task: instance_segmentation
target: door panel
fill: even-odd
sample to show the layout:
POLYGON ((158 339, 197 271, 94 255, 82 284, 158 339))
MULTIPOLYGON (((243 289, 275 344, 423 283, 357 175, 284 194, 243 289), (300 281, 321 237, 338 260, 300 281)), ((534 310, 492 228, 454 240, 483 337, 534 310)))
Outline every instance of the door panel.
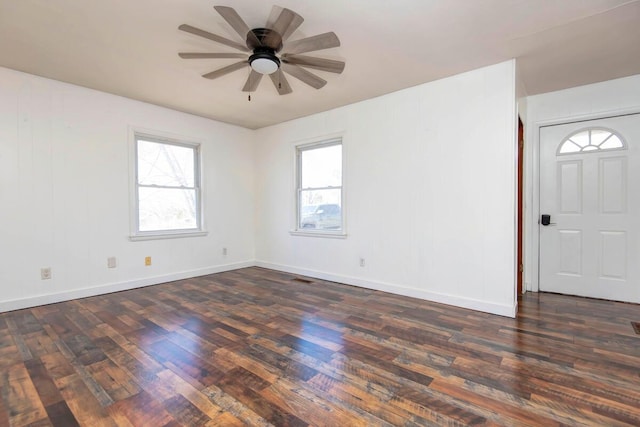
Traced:
POLYGON ((582 276, 582 260, 583 256, 582 251, 582 232, 578 230, 559 230, 560 256, 560 265, 558 271, 560 274, 582 276))
POLYGON ((618 279, 623 280, 626 278, 626 261, 628 257, 627 250, 627 233, 623 231, 600 231, 601 260, 600 267, 600 278, 618 279))
POLYGON ((559 191, 558 195, 559 205, 559 212, 566 214, 576 214, 581 213, 582 207, 582 161, 578 160, 574 161, 558 162, 558 185, 559 191))
POLYGON ((640 252, 638 242, 640 230, 640 114, 540 128, 540 214, 551 214, 551 225, 540 227, 540 290, 632 302, 640 302, 640 252), (561 149, 560 144, 572 134, 571 141, 561 149), (621 147, 616 135, 620 135, 625 146, 621 147), (590 129, 604 129, 585 133, 576 133, 590 129), (607 140, 610 130, 615 136, 607 140))
POLYGON ((627 182, 627 172, 626 168, 627 160, 624 156, 623 157, 607 158, 600 159, 599 171, 600 175, 599 185, 600 191, 600 209, 601 213, 612 214, 622 214, 626 212, 627 182))

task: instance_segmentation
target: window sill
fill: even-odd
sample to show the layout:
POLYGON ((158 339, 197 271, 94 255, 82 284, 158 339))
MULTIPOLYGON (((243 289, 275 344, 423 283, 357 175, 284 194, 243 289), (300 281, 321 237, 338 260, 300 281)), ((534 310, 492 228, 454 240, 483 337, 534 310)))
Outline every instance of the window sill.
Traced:
POLYGON ((192 231, 178 231, 156 232, 142 233, 128 236, 130 241, 145 241, 149 240, 170 239, 180 238, 195 237, 201 237, 209 235, 207 231, 197 230, 192 231))
POLYGON ((347 234, 343 231, 310 231, 293 230, 289 231, 290 235, 296 236, 313 237, 329 238, 340 239, 347 239, 347 234))

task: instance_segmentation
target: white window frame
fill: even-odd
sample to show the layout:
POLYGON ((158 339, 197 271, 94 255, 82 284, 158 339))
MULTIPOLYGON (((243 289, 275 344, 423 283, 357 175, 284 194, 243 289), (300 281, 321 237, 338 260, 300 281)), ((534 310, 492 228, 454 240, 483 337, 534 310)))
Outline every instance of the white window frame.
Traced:
POLYGON ((291 235, 312 237, 337 238, 346 238, 345 192, 345 147, 343 135, 336 135, 334 136, 328 136, 320 140, 315 140, 312 142, 299 143, 295 145, 295 177, 294 188, 295 194, 294 213, 295 223, 290 232, 291 235), (302 191, 302 173, 301 156, 302 152, 310 150, 328 147, 340 144, 342 150, 341 175, 342 178, 340 187, 314 188, 316 190, 340 188, 341 210, 341 222, 342 226, 340 230, 306 229, 300 228, 300 198, 302 191))
POLYGON ((156 131, 130 128, 130 199, 130 241, 136 241, 204 236, 208 234, 203 225, 202 180, 202 167, 201 144, 180 136, 168 134, 156 131), (138 140, 144 140, 157 143, 185 147, 193 149, 194 153, 194 186, 196 201, 196 219, 197 227, 192 229, 183 229, 140 231, 139 226, 139 190, 141 186, 138 182, 138 140))

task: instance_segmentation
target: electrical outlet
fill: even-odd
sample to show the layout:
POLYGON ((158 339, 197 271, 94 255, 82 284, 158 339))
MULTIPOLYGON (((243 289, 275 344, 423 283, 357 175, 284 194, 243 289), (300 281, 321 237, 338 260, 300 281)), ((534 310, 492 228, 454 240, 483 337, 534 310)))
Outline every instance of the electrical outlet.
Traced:
POLYGON ((151 266, 152 264, 152 260, 150 256, 146 256, 148 257, 145 257, 145 266, 151 266))
POLYGON ((360 258, 359 263, 360 267, 365 267, 365 260, 364 258, 360 258))
POLYGON ((51 279, 52 275, 52 272, 50 267, 44 267, 46 268, 41 268, 41 278, 42 280, 46 280, 51 279))
POLYGON ((108 257, 107 260, 107 267, 110 268, 114 268, 117 266, 117 262, 116 257, 108 257))
POLYGON ((222 249, 222 254, 223 256, 227 256, 228 252, 227 248, 225 247, 223 248, 222 249))

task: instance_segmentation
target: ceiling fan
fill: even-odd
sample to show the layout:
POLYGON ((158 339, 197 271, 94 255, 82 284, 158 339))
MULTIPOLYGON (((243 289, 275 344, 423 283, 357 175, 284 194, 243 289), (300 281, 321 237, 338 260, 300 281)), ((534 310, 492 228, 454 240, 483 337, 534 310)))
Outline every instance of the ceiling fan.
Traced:
POLYGON ((273 12, 274 19, 270 19, 265 28, 250 28, 233 8, 225 6, 214 6, 214 8, 242 39, 245 45, 186 24, 180 25, 180 30, 205 38, 235 49, 244 53, 221 52, 211 53, 180 52, 179 56, 184 59, 225 58, 238 58, 243 60, 202 75, 208 79, 215 79, 248 66, 251 70, 242 91, 251 92, 256 90, 263 76, 268 73, 280 96, 291 93, 292 89, 284 74, 286 73, 317 89, 321 88, 328 82, 305 68, 309 68, 341 74, 346 64, 342 61, 306 56, 301 54, 340 46, 340 42, 335 33, 329 32, 289 42, 289 38, 304 21, 300 15, 284 7, 279 14, 273 12))

